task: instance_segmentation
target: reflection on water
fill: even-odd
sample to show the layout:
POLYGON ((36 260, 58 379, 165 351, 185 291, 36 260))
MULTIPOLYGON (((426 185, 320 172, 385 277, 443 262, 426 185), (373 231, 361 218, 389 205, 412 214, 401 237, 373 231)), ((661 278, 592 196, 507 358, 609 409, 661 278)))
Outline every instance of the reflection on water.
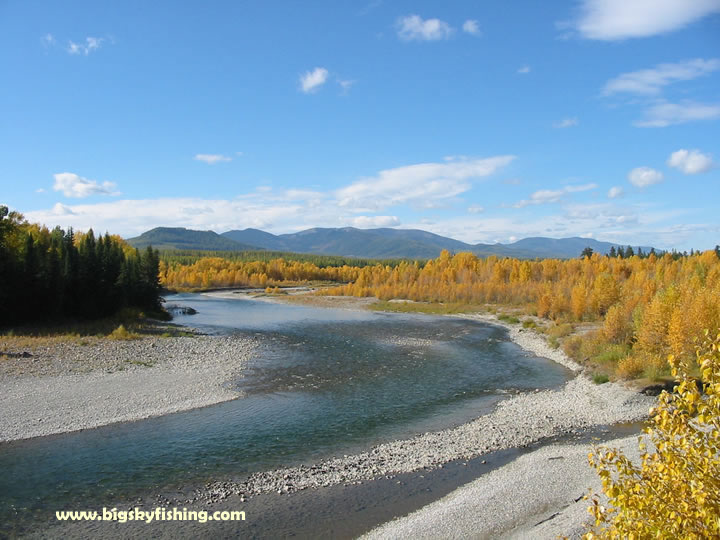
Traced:
POLYGON ((63 508, 89 501, 96 504, 152 490, 222 476, 238 477, 251 472, 353 451, 370 444, 462 423, 482 413, 503 391, 541 388, 561 384, 569 374, 560 366, 529 355, 507 340, 505 330, 475 322, 451 318, 377 313, 275 304, 245 299, 222 299, 190 294, 173 296, 171 302, 196 308, 198 315, 176 317, 176 322, 190 324, 209 332, 261 336, 263 343, 243 378, 229 382, 246 396, 217 406, 81 432, 0 445, 0 521, 14 522, 31 511, 63 508))

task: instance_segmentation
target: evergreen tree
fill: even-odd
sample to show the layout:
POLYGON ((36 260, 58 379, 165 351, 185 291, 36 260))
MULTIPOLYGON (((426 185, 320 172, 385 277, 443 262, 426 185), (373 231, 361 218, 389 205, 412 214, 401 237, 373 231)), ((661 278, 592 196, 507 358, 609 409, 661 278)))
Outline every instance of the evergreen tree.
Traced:
POLYGON ((93 231, 76 235, 71 228, 66 232, 57 227, 52 230, 25 222, 21 214, 8 211, 7 207, 0 206, 0 308, 0 326, 68 317, 90 319, 112 314, 122 307, 135 307, 149 311, 160 311, 159 253, 149 247, 141 254, 136 250, 126 255, 123 240, 107 235, 96 238, 93 231))

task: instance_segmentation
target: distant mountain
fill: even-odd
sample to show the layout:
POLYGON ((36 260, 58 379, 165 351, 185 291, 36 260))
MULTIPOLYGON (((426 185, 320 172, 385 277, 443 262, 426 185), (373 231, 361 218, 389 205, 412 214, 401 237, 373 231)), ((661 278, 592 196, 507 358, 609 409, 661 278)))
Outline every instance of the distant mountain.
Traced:
MULTIPOLYGON (((470 244, 421 230, 381 228, 377 229, 346 228, 314 228, 291 234, 274 235, 256 229, 234 230, 221 234, 233 240, 258 246, 266 249, 304 253, 327 254, 368 258, 419 258, 424 259, 437 257, 444 248, 452 252, 469 251, 481 256, 495 255, 522 258, 567 258, 578 257, 587 246, 596 252, 607 254, 611 247, 620 245, 579 237, 560 239, 537 237, 523 239, 511 244, 470 244)), ((651 247, 642 247, 643 251, 648 252, 651 247)))
POLYGON ((261 247, 264 249, 275 251, 289 251, 288 247, 280 237, 261 230, 250 228, 242 230, 232 230, 221 234, 221 236, 237 242, 261 247))
POLYGON ((148 231, 137 237, 126 239, 129 244, 138 248, 143 248, 149 245, 156 249, 163 249, 227 251, 237 251, 259 249, 255 246, 236 242, 212 231, 199 231, 182 228, 159 227, 148 231))
POLYGON ((436 257, 444 249, 455 251, 471 250, 472 246, 459 241, 419 230, 389 229, 359 229, 348 227, 344 228, 314 228, 291 234, 272 235, 255 229, 235 230, 226 232, 221 235, 239 242, 254 244, 267 249, 305 253, 322 254, 384 259, 395 258, 412 258, 423 259, 436 257))
MULTIPOLYGON (((313 228, 296 233, 276 235, 257 229, 232 230, 219 235, 211 231, 195 231, 182 228, 161 228, 154 229, 128 241, 132 246, 143 247, 151 244, 158 249, 188 249, 236 251, 260 249, 291 252, 365 258, 388 259, 394 258, 427 259, 437 257, 443 249, 454 253, 466 251, 482 256, 494 255, 527 259, 538 258, 569 258, 578 257, 587 246, 599 253, 607 254, 615 244, 579 237, 559 239, 540 237, 526 238, 510 244, 470 244, 421 230, 381 228, 377 229, 335 228, 313 228)), ((643 251, 648 252, 651 247, 642 247, 643 251)))
MULTIPOLYGON (((619 248, 618 244, 609 243, 587 238, 576 237, 557 239, 542 237, 531 237, 519 240, 506 246, 514 251, 524 253, 527 257, 534 258, 569 258, 578 257, 586 247, 589 247, 595 252, 607 255, 612 247, 619 248)), ((653 249, 642 245, 641 249, 646 253, 653 249)), ((633 246, 634 251, 638 251, 638 246, 633 246)))

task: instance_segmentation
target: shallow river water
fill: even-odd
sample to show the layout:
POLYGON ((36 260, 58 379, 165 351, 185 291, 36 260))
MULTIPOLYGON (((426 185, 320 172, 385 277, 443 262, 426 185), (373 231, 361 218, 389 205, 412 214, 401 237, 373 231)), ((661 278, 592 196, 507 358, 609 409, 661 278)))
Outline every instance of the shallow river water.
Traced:
POLYGON ((196 308, 198 314, 177 316, 174 322, 190 325, 208 333, 253 336, 261 343, 242 378, 227 383, 243 393, 243 398, 209 407, 135 422, 117 424, 86 431, 0 444, 0 522, 8 524, 53 513, 56 508, 79 508, 117 500, 216 478, 241 478, 251 472, 307 462, 364 449, 376 443, 458 425, 480 415, 508 393, 558 386, 568 379, 569 372, 555 363, 533 356, 509 341, 506 330, 478 322, 439 316, 392 314, 280 304, 244 298, 186 294, 169 296, 168 302, 196 308))

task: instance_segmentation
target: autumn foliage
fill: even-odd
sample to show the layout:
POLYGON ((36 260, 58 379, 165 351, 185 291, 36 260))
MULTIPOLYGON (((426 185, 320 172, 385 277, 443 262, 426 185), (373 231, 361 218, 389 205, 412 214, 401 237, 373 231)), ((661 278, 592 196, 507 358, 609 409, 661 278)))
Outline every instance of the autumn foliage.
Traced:
POLYGON ((602 480, 603 490, 610 502, 607 507, 602 505, 598 496, 594 496, 590 510, 595 518, 596 530, 587 534, 585 538, 654 538, 673 539, 677 538, 700 539, 720 537, 720 334, 714 339, 707 339, 697 351, 697 364, 701 367, 702 391, 691 376, 689 363, 671 356, 670 360, 678 385, 675 393, 662 393, 657 408, 652 411, 652 424, 645 431, 655 450, 651 451, 641 442, 641 464, 637 466, 616 449, 596 448, 589 456, 590 464, 596 468, 602 480))
POLYGON ((280 258, 269 261, 234 261, 218 257, 206 257, 198 260, 190 265, 160 263, 160 274, 161 282, 165 287, 175 290, 187 290, 217 288, 239 288, 244 287, 263 288, 317 281, 346 282, 357 279, 360 268, 346 265, 321 267, 309 262, 290 261, 280 258))
POLYGON ((565 349, 578 360, 609 355, 620 376, 633 377, 651 371, 667 370, 665 359, 669 353, 682 357, 693 356, 693 345, 705 328, 720 328, 720 260, 714 250, 682 258, 671 255, 621 258, 593 254, 590 258, 564 260, 550 259, 534 261, 492 257, 482 259, 470 253, 451 254, 445 251, 438 258, 424 263, 410 262, 356 266, 319 267, 312 263, 278 259, 266 262, 235 262, 220 258, 204 258, 191 265, 161 264, 161 281, 167 288, 180 289, 247 286, 265 288, 316 280, 339 282, 338 286, 324 290, 323 294, 363 297, 373 296, 383 300, 398 299, 459 304, 500 304, 559 323, 594 322, 599 329, 581 339, 568 338, 565 349))

